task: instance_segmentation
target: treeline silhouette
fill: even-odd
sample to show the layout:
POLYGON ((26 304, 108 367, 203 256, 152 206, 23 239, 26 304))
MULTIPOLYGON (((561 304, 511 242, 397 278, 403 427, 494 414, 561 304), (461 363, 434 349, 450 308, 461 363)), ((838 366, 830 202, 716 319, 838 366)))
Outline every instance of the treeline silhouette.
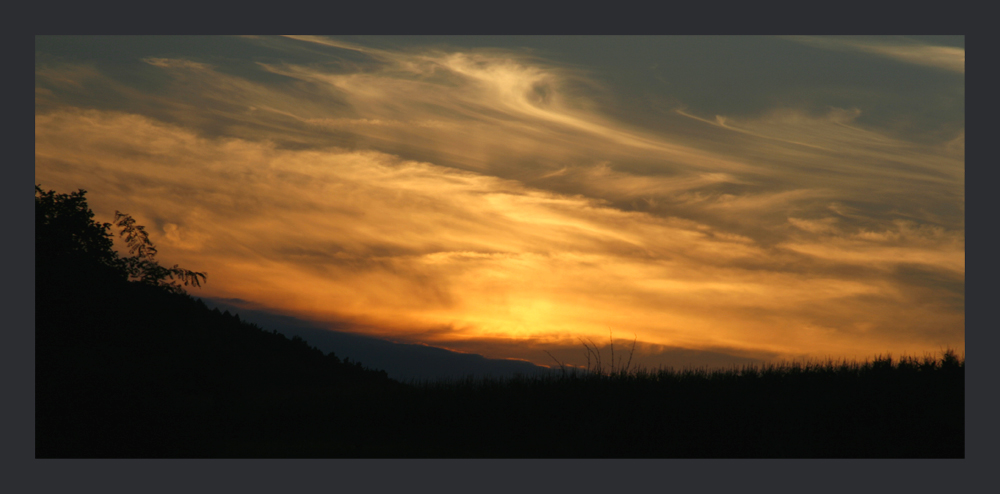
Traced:
POLYGON ((473 379, 418 384, 395 382, 383 372, 318 350, 299 338, 289 338, 209 308, 182 288, 207 281, 206 273, 158 266, 153 244, 128 215, 118 213, 115 219, 131 254, 123 257, 113 250, 111 223, 95 223, 82 190, 67 195, 36 188, 36 456, 42 458, 338 458, 621 458, 964 457, 964 360, 949 352, 942 357, 742 368, 723 371, 686 371, 573 372, 509 379, 473 379))

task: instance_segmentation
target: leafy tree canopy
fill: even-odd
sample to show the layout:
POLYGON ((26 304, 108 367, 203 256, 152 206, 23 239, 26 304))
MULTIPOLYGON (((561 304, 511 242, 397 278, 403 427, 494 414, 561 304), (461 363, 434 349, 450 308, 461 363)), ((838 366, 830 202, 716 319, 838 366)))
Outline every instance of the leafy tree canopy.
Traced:
POLYGON ((51 262, 65 269, 78 269, 90 273, 99 272, 131 281, 158 287, 174 293, 184 293, 183 286, 198 286, 206 280, 206 274, 181 268, 177 265, 168 268, 159 265, 155 258, 157 251, 143 226, 135 224, 135 220, 129 215, 116 211, 114 226, 120 228, 120 235, 128 246, 129 256, 120 256, 113 247, 112 223, 97 223, 85 199, 86 191, 82 189, 68 194, 58 194, 53 191, 45 191, 37 184, 35 190, 35 240, 37 263, 51 262))

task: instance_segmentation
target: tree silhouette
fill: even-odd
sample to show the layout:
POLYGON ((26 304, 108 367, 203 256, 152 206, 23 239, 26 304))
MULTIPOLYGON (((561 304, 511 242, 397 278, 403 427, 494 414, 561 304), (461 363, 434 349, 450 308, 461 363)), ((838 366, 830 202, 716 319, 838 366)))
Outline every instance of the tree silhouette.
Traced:
POLYGON ((206 280, 206 274, 181 268, 176 264, 170 268, 161 267, 154 259, 158 251, 148 238, 148 234, 141 225, 136 225, 134 219, 129 215, 116 210, 115 217, 115 225, 121 228, 120 234, 126 241, 131 256, 122 259, 122 264, 130 279, 146 284, 158 286, 173 292, 182 293, 184 289, 176 282, 179 281, 185 286, 191 285, 200 287, 200 283, 206 280))
POLYGON ((69 194, 57 194, 53 191, 44 191, 36 184, 35 193, 35 241, 36 255, 42 259, 59 264, 60 269, 70 265, 89 270, 99 269, 107 272, 120 270, 120 260, 113 249, 113 237, 110 231, 111 223, 98 223, 93 220, 94 215, 87 205, 85 196, 86 191, 82 189, 69 194))
POLYGON ((87 205, 84 189, 68 194, 58 194, 53 191, 44 191, 36 183, 35 192, 35 225, 36 255, 45 261, 46 269, 54 269, 58 271, 77 270, 92 276, 109 276, 158 287, 173 293, 184 293, 183 286, 200 286, 206 279, 206 273, 187 270, 176 265, 168 268, 159 265, 155 258, 157 251, 143 226, 135 224, 135 220, 129 215, 116 210, 115 225, 121 229, 120 234, 127 244, 130 256, 122 257, 113 248, 112 223, 99 223, 93 220, 94 214, 87 205))

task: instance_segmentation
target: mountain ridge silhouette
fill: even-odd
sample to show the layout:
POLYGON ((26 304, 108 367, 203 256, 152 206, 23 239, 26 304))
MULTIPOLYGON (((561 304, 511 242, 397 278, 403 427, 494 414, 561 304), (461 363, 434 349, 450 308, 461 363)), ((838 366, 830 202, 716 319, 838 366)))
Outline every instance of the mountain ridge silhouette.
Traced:
POLYGON ((489 358, 479 354, 458 352, 430 345, 395 342, 371 336, 325 328, 319 324, 289 316, 276 314, 263 310, 248 309, 237 304, 244 301, 229 301, 225 299, 205 298, 207 306, 239 313, 246 320, 286 335, 290 338, 298 336, 325 352, 333 351, 351 356, 374 368, 386 371, 389 377, 403 382, 460 379, 468 377, 512 377, 518 374, 529 375, 544 375, 555 371, 551 368, 540 366, 527 361, 489 358))

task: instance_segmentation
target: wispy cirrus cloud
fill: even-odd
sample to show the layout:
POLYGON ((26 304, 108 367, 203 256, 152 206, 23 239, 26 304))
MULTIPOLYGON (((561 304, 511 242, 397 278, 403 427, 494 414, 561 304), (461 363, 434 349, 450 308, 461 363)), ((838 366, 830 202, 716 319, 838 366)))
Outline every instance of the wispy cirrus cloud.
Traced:
POLYGON ((36 180, 57 190, 89 189, 96 212, 107 217, 120 208, 149 226, 164 258, 211 273, 205 296, 251 300, 269 309, 403 341, 418 341, 500 357, 540 358, 539 347, 573 348, 577 336, 604 338, 610 326, 618 334, 635 334, 652 359, 666 348, 712 349, 757 356, 862 355, 886 350, 918 352, 933 346, 964 344, 964 297, 955 286, 964 279, 964 136, 940 144, 905 141, 858 122, 865 109, 831 108, 825 115, 785 106, 759 116, 703 115, 695 108, 663 113, 656 129, 607 117, 592 94, 609 89, 590 80, 588 72, 510 49, 378 48, 318 36, 289 39, 244 39, 249 47, 266 45, 308 55, 305 61, 262 60, 236 71, 224 63, 149 56, 129 69, 158 83, 149 90, 84 65, 58 65, 36 71, 36 180), (85 108, 66 83, 85 74, 129 104, 85 108), (525 354, 498 353, 520 345, 525 354))
POLYGON ((965 49, 959 47, 935 45, 903 37, 818 37, 796 36, 789 38, 801 43, 822 48, 834 50, 855 50, 889 58, 897 61, 941 69, 965 74, 965 49))

